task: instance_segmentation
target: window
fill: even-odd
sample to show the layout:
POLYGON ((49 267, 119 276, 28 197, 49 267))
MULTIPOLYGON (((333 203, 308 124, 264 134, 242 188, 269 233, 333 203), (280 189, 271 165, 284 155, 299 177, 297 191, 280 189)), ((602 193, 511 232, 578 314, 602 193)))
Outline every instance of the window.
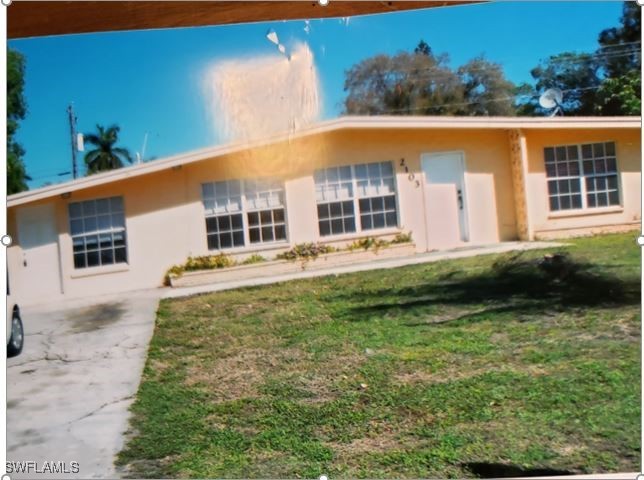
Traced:
POLYGON ((362 230, 369 230, 397 226, 397 217, 393 170, 391 162, 385 162, 365 165, 357 165, 355 169, 357 181, 357 187, 361 224, 362 230))
POLYGON ((76 269, 127 262, 126 239, 126 233, 124 217, 123 200, 121 196, 101 199, 70 203, 68 207, 70 222, 70 229, 73 247, 74 265, 76 269))
POLYGON ((321 236, 336 235, 357 232, 356 212, 360 215, 359 230, 364 231, 392 227, 398 224, 394 173, 391 161, 350 166, 334 167, 316 171, 314 175, 318 216, 319 231, 321 236))
POLYGON ((233 180, 202 184, 202 197, 205 210, 208 247, 212 251, 240 247, 250 244, 256 244, 286 241, 286 223, 284 203, 284 190, 281 183, 270 179, 260 180, 233 180))
POLYGON ((353 195, 353 178, 351 166, 344 166, 315 171, 314 175, 320 235, 325 236, 356 232, 353 195))
POLYGON ((206 224, 208 248, 214 250, 236 247, 244 245, 244 235, 242 215, 241 184, 238 180, 202 184, 202 193, 206 216, 206 224))
POLYGON ((549 202, 551 211, 555 211, 620 205, 619 197, 618 176, 614 142, 552 147, 544 148, 545 165, 548 182, 549 202))

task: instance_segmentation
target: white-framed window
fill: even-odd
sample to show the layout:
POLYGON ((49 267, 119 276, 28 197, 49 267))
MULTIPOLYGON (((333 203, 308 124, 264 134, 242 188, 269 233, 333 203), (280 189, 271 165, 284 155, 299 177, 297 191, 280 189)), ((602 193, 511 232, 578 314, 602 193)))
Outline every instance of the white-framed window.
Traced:
POLYGON ((595 143, 549 147, 544 148, 545 167, 548 185, 549 203, 550 211, 557 211, 614 206, 620 204, 618 173, 615 146, 614 142, 595 143))
POLYGON ((286 224, 284 202, 284 191, 282 183, 274 180, 245 180, 245 192, 248 227, 248 236, 251 244, 276 242, 286 240, 286 224))
POLYGON ((73 248, 74 266, 77 269, 122 263, 127 263, 126 229, 122 196, 70 203, 68 207, 71 235, 73 248))
POLYGON ((271 179, 261 179, 257 180, 229 180, 202 184, 202 198, 205 210, 208 250, 220 250, 243 247, 249 245, 271 243, 286 241, 286 218, 284 202, 284 188, 281 182, 271 179))
POLYGON ((202 184, 202 194, 206 217, 207 242, 209 250, 217 250, 244 246, 244 235, 242 205, 241 181, 235 180, 202 184))
POLYGON ((391 162, 373 163, 334 167, 314 171, 319 230, 320 236, 328 236, 380 229, 397 227, 398 219, 394 170, 391 162), (358 214, 360 221, 355 221, 358 214))

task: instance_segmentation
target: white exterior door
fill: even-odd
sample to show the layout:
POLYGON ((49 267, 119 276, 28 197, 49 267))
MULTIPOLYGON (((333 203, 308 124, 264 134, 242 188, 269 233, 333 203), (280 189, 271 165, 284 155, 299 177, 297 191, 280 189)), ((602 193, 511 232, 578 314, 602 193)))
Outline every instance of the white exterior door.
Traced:
POLYGON ((425 180, 425 194, 427 222, 428 244, 428 249, 440 249, 456 247, 463 242, 468 242, 469 238, 464 173, 464 161, 463 154, 458 152, 450 153, 429 153, 421 155, 421 165, 425 180))
POLYGON ((13 277, 18 281, 16 285, 11 284, 11 293, 18 298, 24 298, 46 300, 61 294, 61 285, 58 238, 54 206, 50 204, 38 206, 20 208, 17 212, 17 223, 18 243, 20 247, 22 258, 17 272, 11 272, 13 277))

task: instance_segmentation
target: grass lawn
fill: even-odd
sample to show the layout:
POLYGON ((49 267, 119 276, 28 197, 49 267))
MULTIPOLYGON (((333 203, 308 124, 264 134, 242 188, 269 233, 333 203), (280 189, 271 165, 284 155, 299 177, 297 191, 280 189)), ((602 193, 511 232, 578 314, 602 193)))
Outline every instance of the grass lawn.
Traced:
POLYGON ((571 240, 571 247, 550 250, 570 253, 562 268, 545 268, 537 263, 547 251, 492 255, 399 268, 303 280, 161 302, 142 382, 133 409, 132 434, 118 460, 128 476, 226 478, 362 477, 366 478, 487 477, 514 474, 640 471, 640 252, 633 233, 571 240))

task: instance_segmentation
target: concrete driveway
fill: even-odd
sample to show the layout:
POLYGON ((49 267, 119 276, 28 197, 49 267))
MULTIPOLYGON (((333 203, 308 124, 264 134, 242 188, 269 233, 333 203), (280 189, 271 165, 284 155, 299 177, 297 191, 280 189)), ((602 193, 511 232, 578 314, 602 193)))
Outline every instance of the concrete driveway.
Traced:
POLYGON ((33 468, 26 474, 13 473, 11 478, 69 478, 116 477, 113 462, 124 441, 124 433, 128 428, 128 409, 135 397, 146 357, 148 344, 152 335, 159 296, 159 291, 147 291, 113 297, 106 297, 87 302, 71 302, 21 309, 25 331, 25 346, 21 355, 7 361, 7 462, 36 462, 37 468, 48 473, 37 473, 33 468), (69 473, 52 474, 44 462, 65 462, 69 473), (78 472, 74 474, 72 462, 78 462, 78 472))

